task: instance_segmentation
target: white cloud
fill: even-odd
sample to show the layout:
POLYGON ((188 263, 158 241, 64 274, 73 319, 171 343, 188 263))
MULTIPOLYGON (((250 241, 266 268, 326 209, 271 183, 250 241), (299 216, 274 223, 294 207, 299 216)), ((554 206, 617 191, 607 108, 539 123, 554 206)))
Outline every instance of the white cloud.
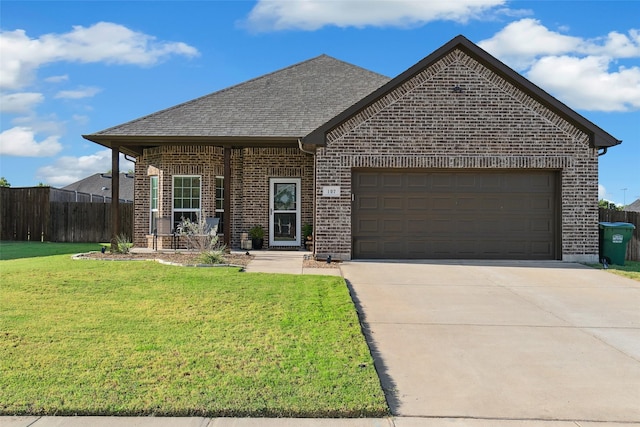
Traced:
POLYGON ((23 114, 28 113, 38 104, 44 101, 44 97, 43 94, 34 92, 21 92, 23 93, 0 94, 0 112, 12 114, 23 114))
POLYGON ((101 92, 102 89, 95 87, 82 87, 75 90, 68 90, 60 91, 56 94, 54 98, 59 99, 79 99, 91 97, 95 96, 97 93, 101 92))
POLYGON ((250 13, 244 25, 251 30, 260 31, 295 29, 300 30, 316 30, 325 26, 332 25, 339 27, 363 27, 367 26, 386 27, 390 26, 403 27, 421 25, 431 21, 442 20, 465 22, 483 15, 486 11, 506 3, 506 0, 467 0, 445 1, 387 0, 344 0, 340 1, 330 0, 259 0, 250 13))
POLYGON ((60 75, 56 76, 51 76, 44 79, 45 82, 50 83, 59 83, 64 82, 69 80, 69 76, 67 75, 60 75))
POLYGON ((609 71, 610 60, 604 57, 592 56, 581 58, 566 56, 551 56, 542 58, 531 67, 527 74, 530 79, 555 95, 569 105, 585 110, 598 111, 624 111, 640 109, 640 67, 625 69, 621 67, 616 71, 609 71))
POLYGON ((565 35, 548 29, 537 20, 528 18, 511 23, 491 38, 480 42, 480 46, 512 67, 522 72, 529 79, 575 109, 598 111, 627 111, 640 109, 640 66, 625 67, 615 63, 619 59, 640 58, 640 31, 632 28, 627 35, 616 32, 612 32, 603 37, 588 39, 565 35))
POLYGON ((34 39, 29 37, 24 30, 4 31, 0 32, 0 48, 2 55, 0 62, 0 88, 18 89, 27 85, 31 82, 37 69, 44 64, 63 61, 71 62, 90 63, 102 62, 113 64, 130 64, 142 66, 153 65, 170 55, 193 57, 199 54, 196 48, 181 42, 171 42, 157 41, 155 37, 131 30, 121 25, 107 22, 101 22, 88 27, 74 26, 71 32, 60 34, 46 34, 34 39))
MULTIPOLYGON (((55 186, 65 186, 96 173, 103 173, 111 170, 111 149, 102 150, 90 155, 77 157, 69 156, 63 156, 58 159, 51 165, 42 167, 37 170, 36 175, 37 179, 48 184, 55 186)), ((134 168, 133 163, 124 159, 124 155, 120 153, 120 171, 127 171, 134 168)))
POLYGON ((0 133, 0 154, 10 156, 33 157, 47 157, 57 155, 62 149, 62 145, 58 142, 59 136, 51 136, 41 141, 35 140, 35 133, 31 128, 25 127, 13 127, 0 133))

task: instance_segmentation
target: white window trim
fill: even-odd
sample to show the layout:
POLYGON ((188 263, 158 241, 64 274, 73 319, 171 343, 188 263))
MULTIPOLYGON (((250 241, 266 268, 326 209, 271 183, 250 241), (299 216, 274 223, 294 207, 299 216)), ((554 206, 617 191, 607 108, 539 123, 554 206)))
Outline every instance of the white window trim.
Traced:
MULTIPOLYGON (((154 213, 158 214, 159 210, 158 206, 160 201, 159 186, 159 176, 155 175, 150 176, 150 195, 149 204, 150 210, 149 225, 149 229, 151 235, 154 231, 153 228, 153 215, 154 213), (153 182, 154 178, 156 182, 156 209, 153 208, 153 182)), ((156 221, 156 229, 158 225, 156 221)), ((159 219, 156 215, 156 220, 159 219)))
POLYGON ((175 228, 175 221, 174 223, 175 214, 179 212, 195 212, 199 221, 201 217, 202 207, 202 175, 172 175, 172 194, 171 201, 172 213, 171 220, 172 228, 175 228), (175 178, 199 178, 199 209, 187 208, 175 208, 175 178))

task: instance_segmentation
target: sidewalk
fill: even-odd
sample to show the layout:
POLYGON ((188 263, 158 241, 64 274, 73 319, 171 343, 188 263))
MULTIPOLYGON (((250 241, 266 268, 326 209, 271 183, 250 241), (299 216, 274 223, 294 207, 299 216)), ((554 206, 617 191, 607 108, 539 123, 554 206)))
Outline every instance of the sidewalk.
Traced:
POLYGON ((305 256, 311 256, 311 252, 303 251, 288 251, 266 250, 249 251, 254 258, 245 269, 246 272, 259 273, 307 274, 314 275, 323 275, 342 276, 340 268, 304 268, 303 263, 305 256))
POLYGON ((443 427, 596 427, 612 427, 617 426, 636 427, 640 425, 636 423, 627 423, 621 424, 615 423, 584 421, 511 420, 460 418, 426 418, 414 417, 380 418, 376 419, 368 418, 339 419, 267 418, 238 418, 164 417, 0 417, 0 426, 5 427, 300 427, 443 427))

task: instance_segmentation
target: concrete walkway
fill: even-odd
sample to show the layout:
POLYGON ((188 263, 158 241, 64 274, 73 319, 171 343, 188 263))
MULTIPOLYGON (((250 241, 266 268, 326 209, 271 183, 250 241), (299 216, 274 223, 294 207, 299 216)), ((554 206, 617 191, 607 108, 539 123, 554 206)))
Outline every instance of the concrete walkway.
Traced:
POLYGON ((303 251, 254 250, 249 252, 255 257, 245 269, 246 272, 263 273, 300 274, 341 276, 341 272, 339 268, 304 268, 303 261, 305 256, 311 256, 311 252, 303 251))

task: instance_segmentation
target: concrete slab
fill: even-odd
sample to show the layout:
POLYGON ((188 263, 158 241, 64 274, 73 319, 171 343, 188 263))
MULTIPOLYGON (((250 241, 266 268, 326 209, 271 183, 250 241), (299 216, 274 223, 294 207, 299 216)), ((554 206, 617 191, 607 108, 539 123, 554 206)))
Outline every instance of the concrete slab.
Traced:
POLYGON ((254 258, 245 268, 246 272, 274 273, 285 274, 302 274, 302 265, 303 257, 309 252, 293 251, 270 251, 250 251, 254 258))
POLYGON ((319 275, 336 276, 340 277, 342 275, 340 269, 338 268, 303 268, 303 274, 308 275, 319 275))
POLYGON ((548 312, 543 311, 507 289, 495 286, 474 285, 381 285, 358 284, 354 297, 361 301, 364 309, 364 321, 371 322, 412 323, 425 324, 467 324, 561 326, 569 324, 548 312), (424 286, 429 286, 426 292, 424 286))
POLYGON ((212 419, 208 427, 304 427, 393 427, 392 419, 384 418, 365 418, 343 419, 337 419, 283 418, 217 418, 212 419))
POLYGON ((454 418, 443 418, 399 417, 395 419, 395 427, 579 427, 579 425, 571 421, 551 421, 529 420, 509 420, 454 418))
POLYGON ((28 427, 33 425, 41 417, 23 416, 0 416, 0 426, 5 427, 28 427))
POLYGON ((587 422, 618 423, 640 423, 640 283, 576 264, 533 262, 345 262, 340 268, 354 291, 392 412, 397 415, 396 426, 422 419, 466 420, 464 425, 499 425, 495 421, 542 423, 553 420, 581 425, 587 422))
POLYGON ((94 427, 206 427, 209 423, 210 419, 199 417, 112 417, 90 416, 79 416, 77 417, 42 417, 35 422, 31 427, 85 427, 89 426, 94 427))
POLYGON ((564 420, 629 421, 640 420, 640 364, 624 354, 575 328, 448 325, 412 325, 378 324, 372 327, 374 344, 380 355, 381 367, 387 371, 391 381, 383 381, 384 388, 395 388, 396 403, 391 411, 398 416, 423 416, 510 419, 560 419, 564 420))

